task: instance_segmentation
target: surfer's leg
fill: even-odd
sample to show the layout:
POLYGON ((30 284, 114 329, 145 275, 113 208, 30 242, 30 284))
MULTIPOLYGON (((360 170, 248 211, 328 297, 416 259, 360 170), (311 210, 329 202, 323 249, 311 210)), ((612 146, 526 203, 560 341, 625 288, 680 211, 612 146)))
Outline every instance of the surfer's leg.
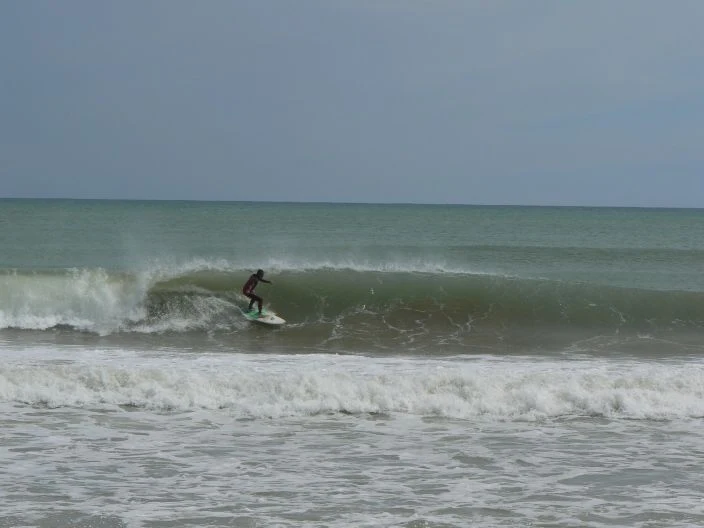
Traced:
POLYGON ((249 306, 248 311, 252 311, 252 308, 255 302, 257 303, 259 312, 261 315, 262 309, 262 305, 263 299, 255 294, 248 294, 247 296, 251 299, 250 302, 249 306))

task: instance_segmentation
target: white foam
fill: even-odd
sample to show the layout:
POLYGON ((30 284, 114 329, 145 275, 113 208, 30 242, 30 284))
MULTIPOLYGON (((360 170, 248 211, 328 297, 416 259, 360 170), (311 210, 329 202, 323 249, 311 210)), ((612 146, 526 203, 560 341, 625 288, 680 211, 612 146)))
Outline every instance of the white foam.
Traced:
POLYGON ((45 329, 64 324, 83 330, 97 331, 101 333, 119 328, 123 322, 141 320, 144 316, 142 303, 149 284, 148 277, 139 275, 130 280, 122 280, 118 277, 112 276, 104 269, 70 269, 63 274, 3 275, 0 279, 0 294, 3 300, 3 306, 0 310, 0 328, 45 329))
POLYGON ((0 346, 0 411, 8 417, 0 457, 0 510, 15 525, 111 524, 140 528, 156 523, 238 525, 412 526, 476 524, 493 527, 524 524, 578 525, 598 510, 602 517, 591 524, 605 526, 666 513, 671 525, 694 525, 702 514, 699 485, 701 471, 699 421, 688 418, 701 407, 701 362, 642 363, 617 360, 556 361, 536 358, 477 357, 446 360, 318 355, 287 356, 37 347, 21 350, 0 346), (551 420, 580 414, 606 404, 611 420, 551 420), (341 407, 347 410, 379 409, 388 416, 325 415, 341 407), (632 418, 664 416, 685 419, 646 423, 632 418), (59 409, 39 409, 17 402, 49 404, 59 409), (132 403, 142 408, 112 411, 115 405, 132 403), (423 415, 469 418, 427 421, 423 415), (608 405, 619 395, 625 405, 608 405))
POLYGON ((704 416, 704 368, 700 365, 688 365, 612 362, 608 366, 596 360, 573 362, 520 361, 502 362, 480 360, 464 361, 360 358, 353 356, 288 356, 224 354, 191 355, 184 353, 146 358, 124 351, 93 352, 56 361, 56 355, 28 361, 7 354, 0 370, 0 400, 50 406, 107 407, 130 405, 147 409, 182 411, 205 409, 221 411, 235 416, 263 418, 343 412, 424 415, 464 418, 537 420, 565 416, 599 416, 634 419, 662 419, 704 416))

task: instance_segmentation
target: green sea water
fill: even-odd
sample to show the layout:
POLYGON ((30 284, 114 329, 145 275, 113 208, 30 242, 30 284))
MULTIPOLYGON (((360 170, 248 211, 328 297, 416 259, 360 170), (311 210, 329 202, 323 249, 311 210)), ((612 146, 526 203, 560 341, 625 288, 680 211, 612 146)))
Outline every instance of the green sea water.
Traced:
POLYGON ((409 205, 105 201, 45 200, 0 200, 0 242, 4 249, 0 258, 0 269, 102 268, 127 271, 138 269, 154 259, 182 263, 192 259, 212 260, 225 259, 234 265, 278 267, 282 269, 337 267, 372 270, 397 268, 410 271, 448 271, 507 274, 523 277, 544 277, 655 289, 703 290, 704 216, 703 210, 409 205))
POLYGON ((258 287, 268 307, 292 323, 271 345, 308 349, 466 352, 480 346, 564 347, 594 336, 643 335, 672 338, 678 343, 696 341, 704 324, 704 212, 696 210, 408 205, 39 200, 0 200, 0 299, 0 328, 43 331, 59 328, 120 339, 138 335, 187 335, 195 339, 235 331, 246 301, 239 291, 253 270, 264 269, 274 284, 258 287))

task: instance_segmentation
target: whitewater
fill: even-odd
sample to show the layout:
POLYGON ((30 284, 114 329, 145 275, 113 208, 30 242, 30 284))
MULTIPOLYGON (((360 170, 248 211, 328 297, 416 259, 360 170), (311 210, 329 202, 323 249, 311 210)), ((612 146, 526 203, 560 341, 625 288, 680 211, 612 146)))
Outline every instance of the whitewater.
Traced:
POLYGON ((704 415, 704 282, 704 215, 698 210, 680 210, 299 204, 0 200, 0 362, 0 526, 180 527, 185 526, 395 526, 411 527, 486 526, 696 526, 704 523, 701 420, 704 415), (272 330, 243 319, 242 283, 258 267, 273 281, 256 289, 290 324, 272 330))

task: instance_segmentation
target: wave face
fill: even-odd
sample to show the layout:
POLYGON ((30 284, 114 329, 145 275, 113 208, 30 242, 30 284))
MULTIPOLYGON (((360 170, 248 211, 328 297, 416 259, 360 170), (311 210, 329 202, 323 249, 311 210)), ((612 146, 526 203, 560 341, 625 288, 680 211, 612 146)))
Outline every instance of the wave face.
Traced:
POLYGON ((196 263, 173 269, 162 268, 138 273, 110 272, 101 268, 34 272, 4 271, 0 276, 0 328, 43 331, 57 328, 102 336, 141 334, 226 335, 235 332, 240 346, 255 338, 280 347, 307 348, 325 347, 337 350, 465 351, 469 348, 506 346, 561 347, 581 341, 612 336, 623 338, 697 340, 704 331, 704 294, 693 292, 640 290, 552 280, 527 279, 484 274, 329 267, 274 270, 269 277, 274 285, 260 284, 258 291, 269 307, 287 320, 289 325, 263 335, 261 327, 247 323, 240 315, 247 302, 239 290, 251 271, 229 267, 226 263, 196 263))

